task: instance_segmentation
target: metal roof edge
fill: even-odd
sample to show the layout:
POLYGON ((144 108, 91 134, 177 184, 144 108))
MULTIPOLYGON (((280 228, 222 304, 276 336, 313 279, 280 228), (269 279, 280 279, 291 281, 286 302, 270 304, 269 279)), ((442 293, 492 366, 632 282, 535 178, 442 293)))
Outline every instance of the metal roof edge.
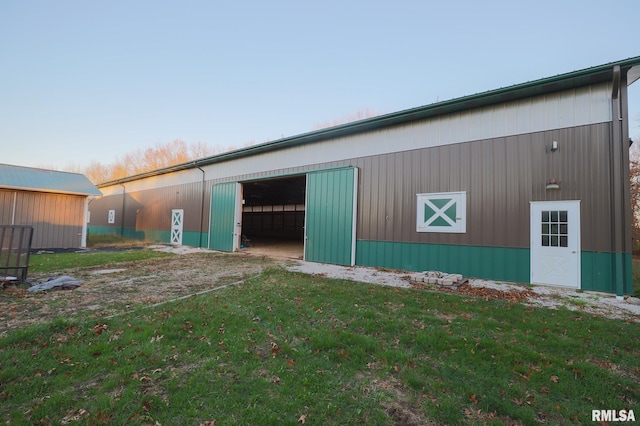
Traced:
POLYGON ((206 157, 181 164, 106 182, 96 185, 99 188, 133 181, 145 178, 222 162, 272 151, 386 127, 474 108, 531 97, 608 81, 612 78, 614 66, 619 65, 624 75, 634 66, 640 66, 640 56, 626 59, 527 82, 417 107, 314 131, 287 137, 217 155, 206 157))
POLYGON ((92 196, 101 196, 103 195, 100 190, 96 189, 97 192, 83 192, 62 190, 52 189, 33 187, 15 186, 7 185, 0 185, 0 189, 10 190, 15 191, 24 191, 31 192, 48 193, 55 194, 72 195, 89 197, 92 196))

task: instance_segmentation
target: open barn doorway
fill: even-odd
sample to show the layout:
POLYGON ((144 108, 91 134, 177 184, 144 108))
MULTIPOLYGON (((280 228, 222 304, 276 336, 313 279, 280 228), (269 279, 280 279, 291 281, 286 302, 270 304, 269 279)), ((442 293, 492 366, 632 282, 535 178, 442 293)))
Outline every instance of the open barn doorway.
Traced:
POLYGON ((304 255, 305 193, 306 195, 306 175, 299 175, 246 182, 242 183, 242 233, 241 248, 252 253, 289 258, 302 259, 304 255))

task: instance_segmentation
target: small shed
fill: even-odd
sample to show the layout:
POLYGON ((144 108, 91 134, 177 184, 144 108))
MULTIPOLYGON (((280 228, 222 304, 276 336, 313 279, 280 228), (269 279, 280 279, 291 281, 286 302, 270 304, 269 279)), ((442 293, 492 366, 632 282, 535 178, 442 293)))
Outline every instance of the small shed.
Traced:
POLYGON ((29 225, 33 227, 32 248, 77 248, 86 246, 88 211, 88 204, 91 199, 103 194, 82 174, 34 168, 5 164, 0 164, 0 225, 29 225))

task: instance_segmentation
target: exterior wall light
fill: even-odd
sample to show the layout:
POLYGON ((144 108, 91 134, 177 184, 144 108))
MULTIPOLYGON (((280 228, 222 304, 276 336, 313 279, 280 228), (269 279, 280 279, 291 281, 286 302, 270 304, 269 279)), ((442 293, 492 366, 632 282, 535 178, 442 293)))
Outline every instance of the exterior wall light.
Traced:
POLYGON ((549 180, 546 185, 546 190, 556 190, 560 189, 560 185, 558 181, 554 178, 553 178, 549 180))

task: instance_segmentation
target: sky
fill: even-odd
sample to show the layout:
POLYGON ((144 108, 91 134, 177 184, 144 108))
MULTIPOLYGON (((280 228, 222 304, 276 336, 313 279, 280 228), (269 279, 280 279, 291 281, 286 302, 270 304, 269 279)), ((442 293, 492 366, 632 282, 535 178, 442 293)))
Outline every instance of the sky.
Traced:
MULTIPOLYGON (((325 0, 321 1, 93 0, 9 0, 0 2, 0 163, 56 169, 85 166, 94 161, 109 164, 134 151, 180 139, 189 143, 205 143, 213 149, 222 151, 313 131, 322 123, 344 120, 361 112, 376 114, 390 113, 639 56, 638 20, 640 5, 638 0, 598 1, 537 0, 533 1, 325 0)), ((640 81, 630 87, 630 136, 640 140, 640 81)))

